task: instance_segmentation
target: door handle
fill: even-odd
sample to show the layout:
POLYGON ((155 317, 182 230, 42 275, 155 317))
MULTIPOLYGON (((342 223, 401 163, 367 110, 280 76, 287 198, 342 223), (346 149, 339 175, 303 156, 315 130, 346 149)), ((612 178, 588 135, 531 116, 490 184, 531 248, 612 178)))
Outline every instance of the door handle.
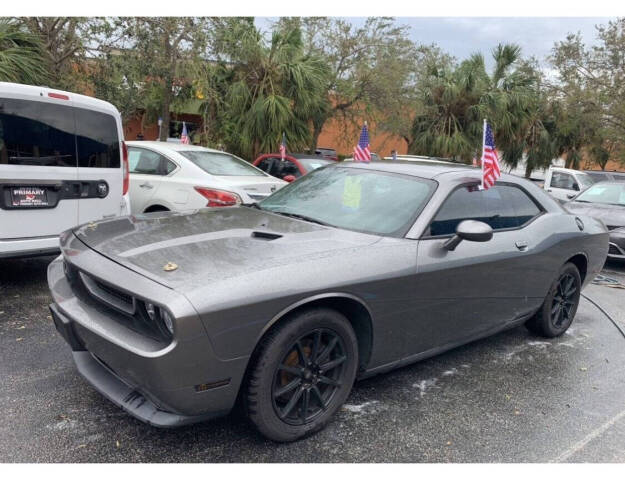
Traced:
POLYGON ((526 241, 518 241, 516 242, 515 243, 516 247, 520 250, 518 251, 526 251, 528 248, 528 242, 526 241))
POLYGON ((143 183, 145 184, 140 184, 140 187, 143 188, 152 189, 153 187, 154 186, 148 183, 143 183))

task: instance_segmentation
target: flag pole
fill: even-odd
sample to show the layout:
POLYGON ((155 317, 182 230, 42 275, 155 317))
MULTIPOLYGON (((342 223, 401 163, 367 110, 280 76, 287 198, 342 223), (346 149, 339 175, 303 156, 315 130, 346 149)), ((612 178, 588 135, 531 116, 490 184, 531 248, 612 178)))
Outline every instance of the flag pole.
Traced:
POLYGON ((484 153, 484 149, 486 137, 486 132, 487 120, 488 119, 484 118, 483 123, 483 137, 482 152, 480 161, 481 165, 481 189, 484 190, 484 163, 483 159, 484 153))

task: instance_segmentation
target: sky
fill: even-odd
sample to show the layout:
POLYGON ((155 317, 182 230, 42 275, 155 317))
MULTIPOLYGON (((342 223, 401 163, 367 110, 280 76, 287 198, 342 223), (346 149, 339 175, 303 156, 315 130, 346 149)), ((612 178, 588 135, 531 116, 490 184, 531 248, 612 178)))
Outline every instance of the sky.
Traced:
MULTIPOLYGON (((491 50, 499 43, 511 42, 520 45, 524 56, 536 56, 542 64, 556 42, 564 40, 567 34, 580 32, 586 44, 594 44, 596 40, 595 24, 607 24, 610 17, 484 17, 396 17, 396 23, 409 26, 412 40, 420 44, 428 44, 435 43, 448 53, 461 60, 476 52, 484 53, 488 66, 493 66, 489 59, 491 50)), ((257 17, 256 22, 257 26, 264 30, 268 29, 273 18, 257 17)), ((347 19, 358 26, 364 22, 363 17, 348 17, 347 19)))

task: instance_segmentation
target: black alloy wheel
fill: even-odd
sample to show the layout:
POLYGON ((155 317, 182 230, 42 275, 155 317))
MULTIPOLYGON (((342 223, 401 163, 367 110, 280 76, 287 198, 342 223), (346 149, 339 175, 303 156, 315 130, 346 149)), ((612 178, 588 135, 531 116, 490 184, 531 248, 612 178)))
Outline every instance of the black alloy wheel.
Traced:
POLYGON ((269 330, 261 340, 250 363, 250 370, 247 375, 242 398, 244 407, 249 418, 261 433, 272 440, 285 442, 299 439, 323 428, 346 400, 355 379, 358 365, 358 343, 355 333, 346 317, 337 311, 326 308, 313 308, 291 315, 269 330))
POLYGON ((561 328, 562 325, 568 322, 570 324, 572 320, 572 312, 574 315, 574 309, 577 305, 578 299, 578 288, 575 277, 570 273, 566 273, 560 277, 552 300, 551 315, 551 322, 554 328, 561 328))
POLYGON ((341 379, 347 357, 342 339, 336 332, 328 329, 317 329, 300 338, 291 346, 276 370, 272 389, 273 405, 279 418, 292 425, 302 425, 310 423, 322 412, 327 410, 336 392, 342 384, 341 379))
POLYGON ((562 335, 570 326, 575 316, 579 303, 581 292, 581 277, 578 269, 573 263, 566 263, 560 270, 556 279, 552 285, 541 307, 535 315, 526 322, 526 327, 532 332, 545 337, 551 338, 562 335))

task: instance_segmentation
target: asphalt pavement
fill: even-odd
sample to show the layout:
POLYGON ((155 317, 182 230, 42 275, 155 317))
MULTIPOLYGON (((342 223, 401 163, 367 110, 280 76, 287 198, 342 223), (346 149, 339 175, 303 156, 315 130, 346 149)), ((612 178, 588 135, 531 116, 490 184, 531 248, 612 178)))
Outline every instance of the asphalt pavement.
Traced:
POLYGON ((23 260, 0 260, 0 462, 625 462, 625 340, 608 315, 625 331, 625 264, 607 263, 602 280, 582 292, 593 302, 583 298, 573 325, 562 338, 548 340, 531 335, 523 326, 456 349, 437 357, 357 383, 345 406, 324 432, 292 444, 277 444, 264 439, 239 415, 174 430, 159 430, 136 421, 101 396, 80 377, 72 363, 70 351, 52 325, 47 306, 50 301, 46 281, 46 269, 51 257, 23 260))

